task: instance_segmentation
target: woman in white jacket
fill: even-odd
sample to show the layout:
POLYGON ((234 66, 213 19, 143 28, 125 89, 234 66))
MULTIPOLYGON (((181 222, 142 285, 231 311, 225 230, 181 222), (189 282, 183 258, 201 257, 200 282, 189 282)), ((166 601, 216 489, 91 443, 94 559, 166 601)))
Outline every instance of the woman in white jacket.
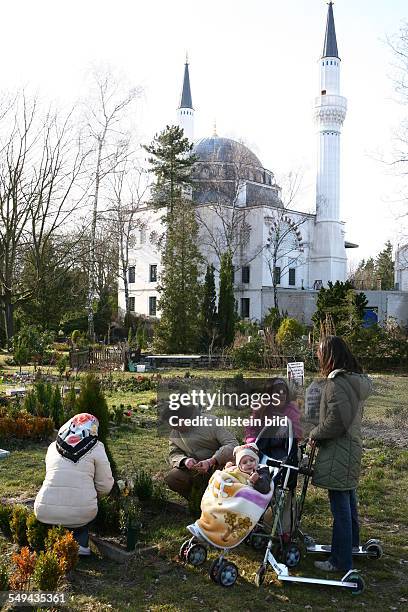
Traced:
POLYGON ((46 477, 35 501, 34 511, 38 520, 44 523, 54 525, 62 525, 73 530, 73 534, 80 546, 79 555, 90 555, 88 536, 88 524, 96 517, 98 509, 97 498, 110 492, 114 482, 110 466, 103 443, 98 440, 98 429, 99 423, 96 417, 87 413, 77 414, 60 428, 56 441, 50 444, 46 457, 46 477))

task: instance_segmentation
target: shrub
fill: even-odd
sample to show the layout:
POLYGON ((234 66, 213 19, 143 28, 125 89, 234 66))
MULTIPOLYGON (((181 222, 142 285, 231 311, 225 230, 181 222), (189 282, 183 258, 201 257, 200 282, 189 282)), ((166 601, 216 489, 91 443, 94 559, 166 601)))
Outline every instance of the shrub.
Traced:
POLYGON ((142 501, 150 500, 153 496, 154 486, 153 481, 151 476, 146 470, 140 469, 135 473, 133 481, 134 481, 134 487, 133 491, 136 496, 142 501))
POLYGON ((264 354, 265 344, 263 338, 259 336, 256 336, 246 343, 231 350, 231 356, 234 367, 243 368, 259 368, 263 366, 264 360, 264 354))
POLYGON ((63 425, 64 421, 64 409, 61 396, 60 390, 57 384, 53 392, 51 404, 51 408, 50 412, 56 429, 59 429, 63 425))
POLYGON ((9 590, 9 574, 7 569, 5 565, 1 563, 0 564, 0 591, 5 591, 9 590))
POLYGON ((295 319, 291 318, 284 318, 280 324, 278 330, 276 334, 276 340, 279 345, 284 346, 288 345, 291 341, 302 336, 304 332, 304 326, 295 319))
POLYGON ((154 482, 154 485, 152 497, 152 504, 155 508, 160 509, 164 508, 168 499, 167 490, 163 482, 154 482))
POLYGON ((5 537, 10 538, 12 534, 11 527, 11 522, 13 510, 13 507, 10 505, 0 503, 0 529, 5 537))
POLYGON ((53 551, 57 556, 60 568, 62 573, 67 573, 73 570, 78 561, 79 544, 75 540, 72 532, 67 532, 66 534, 57 538, 53 546, 53 551))
POLYGON ((12 516, 10 525, 13 541, 17 543, 20 546, 27 546, 27 521, 29 513, 26 507, 21 505, 17 505, 13 507, 12 516))
POLYGON ((0 417, 0 438, 10 438, 40 440, 46 440, 53 434, 54 426, 52 419, 33 416, 22 417, 15 419, 8 417, 0 417))
POLYGON ((65 371, 69 364, 69 359, 67 355, 59 355, 57 358, 56 362, 56 366, 61 377, 63 375, 65 371))
POLYGON ((278 308, 270 308, 263 321, 263 326, 270 329, 271 331, 276 332, 281 324, 282 318, 278 308))
POLYGON ((61 526, 55 526, 48 530, 47 535, 45 539, 45 550, 52 552, 53 549, 57 541, 68 533, 68 531, 65 527, 61 526))
POLYGON ((16 566, 16 570, 10 578, 10 586, 16 590, 29 590, 31 576, 33 575, 36 565, 37 556, 35 552, 31 552, 27 546, 24 546, 19 553, 14 553, 12 556, 13 561, 16 566))
POLYGON ((27 541, 31 548, 37 551, 43 550, 45 547, 45 541, 49 528, 47 525, 38 521, 34 514, 30 514, 27 519, 27 541))
POLYGON ((63 403, 64 421, 67 421, 78 413, 77 406, 77 398, 75 389, 73 385, 72 385, 68 393, 64 394, 63 403))
POLYGON ((61 577, 63 573, 60 566, 57 556, 55 552, 48 551, 40 553, 39 557, 38 557, 33 576, 34 583, 37 588, 42 591, 55 591, 57 588, 61 577))
POLYGON ((98 502, 98 513, 94 523, 95 529, 97 533, 102 534, 114 532, 118 532, 120 528, 120 505, 118 497, 109 496, 101 498, 98 502))
POLYGON ((124 416, 124 406, 125 405, 121 404, 119 406, 113 405, 111 407, 109 411, 110 416, 111 420, 117 425, 119 425, 123 422, 124 416))

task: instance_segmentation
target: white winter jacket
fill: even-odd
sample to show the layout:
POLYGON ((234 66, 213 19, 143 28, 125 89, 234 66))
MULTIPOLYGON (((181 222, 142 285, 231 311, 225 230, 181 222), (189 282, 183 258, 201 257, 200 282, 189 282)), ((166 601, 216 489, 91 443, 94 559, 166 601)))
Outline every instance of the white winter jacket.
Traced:
POLYGON ((44 523, 54 525, 61 525, 71 528, 81 527, 87 524, 95 518, 98 510, 97 495, 106 495, 111 491, 114 481, 103 443, 99 441, 94 447, 76 463, 69 460, 60 455, 56 448, 55 442, 51 443, 48 449, 46 457, 46 475, 42 486, 35 499, 34 510, 37 519, 44 523))

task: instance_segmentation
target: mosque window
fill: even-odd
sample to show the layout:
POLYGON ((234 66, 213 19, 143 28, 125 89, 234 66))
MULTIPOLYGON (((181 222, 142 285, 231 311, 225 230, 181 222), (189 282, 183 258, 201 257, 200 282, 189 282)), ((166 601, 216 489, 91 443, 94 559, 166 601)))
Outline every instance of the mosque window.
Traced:
POLYGON ((281 268, 279 267, 275 267, 274 270, 274 280, 277 285, 281 283, 281 268))
POLYGON ((128 282, 131 283, 135 283, 135 266, 130 266, 128 270, 128 282))
POLYGON ((326 91, 328 90, 322 90, 321 93, 321 95, 326 95, 326 91))
POLYGON ((156 316, 157 305, 156 302, 157 301, 155 296, 149 296, 149 315, 152 316, 156 316))
POLYGON ((249 318, 250 316, 250 298, 241 298, 241 316, 244 318, 249 318))
POLYGON ((330 61, 330 65, 334 64, 333 63, 331 59, 330 61))
POLYGON ((248 284, 250 281, 250 267, 248 266, 243 266, 242 269, 242 283, 248 284))
POLYGON ((135 310, 135 297, 129 297, 129 308, 130 312, 134 312, 135 310))
POLYGON ((296 269, 294 268, 289 268, 289 286, 295 286, 296 282, 296 269))

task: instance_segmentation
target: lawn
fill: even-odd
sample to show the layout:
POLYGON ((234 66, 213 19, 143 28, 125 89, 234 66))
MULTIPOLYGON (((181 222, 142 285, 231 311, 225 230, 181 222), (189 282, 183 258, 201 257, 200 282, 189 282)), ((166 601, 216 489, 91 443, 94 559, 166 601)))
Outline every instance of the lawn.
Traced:
MULTIPOLYGON (((364 595, 355 598, 346 590, 308 585, 282 585, 273 579, 273 572, 269 571, 264 585, 258 590, 252 581, 260 562, 260 554, 243 545, 230 553, 229 557, 240 569, 239 581, 231 590, 216 586, 208 577, 209 560, 201 569, 181 565, 177 557, 178 550, 186 535, 185 525, 195 518, 164 511, 151 518, 145 526, 145 543, 158 545, 159 553, 146 553, 124 567, 98 558, 82 560, 67 587, 70 597, 69 610, 191 611, 196 610, 215 611, 290 610, 309 609, 326 611, 332 607, 341 610, 373 609, 377 607, 400 610, 408 609, 408 521, 407 510, 408 488, 408 449, 387 444, 378 439, 365 440, 364 464, 359 492, 363 541, 378 536, 384 544, 385 556, 377 561, 365 559, 356 561, 356 567, 362 570, 367 586, 364 595)), ((141 415, 145 426, 132 429, 125 425, 111 431, 110 447, 120 470, 129 475, 138 467, 145 467, 158 476, 166 470, 167 441, 156 435, 153 410, 149 409, 141 415)), ((0 463, 0 496, 25 498, 35 495, 43 478, 46 444, 16 445, 10 457, 0 463)), ((375 380, 376 393, 367 402, 365 413, 365 427, 392 427, 392 420, 386 417, 386 410, 395 403, 404 402, 408 392, 408 378, 382 375, 375 380)), ((330 516, 326 496, 323 491, 310 487, 306 503, 303 529, 321 543, 329 542, 330 516)), ((109 394, 108 402, 136 406, 149 402, 152 392, 140 394, 109 394)), ((308 556, 303 559, 296 573, 304 575, 316 575, 312 563, 317 557, 308 556)), ((10 545, 0 536, 0 555, 10 556, 10 545)), ((230 370, 216 375, 232 375, 230 370)), ((216 556, 212 551, 210 560, 216 556)))

